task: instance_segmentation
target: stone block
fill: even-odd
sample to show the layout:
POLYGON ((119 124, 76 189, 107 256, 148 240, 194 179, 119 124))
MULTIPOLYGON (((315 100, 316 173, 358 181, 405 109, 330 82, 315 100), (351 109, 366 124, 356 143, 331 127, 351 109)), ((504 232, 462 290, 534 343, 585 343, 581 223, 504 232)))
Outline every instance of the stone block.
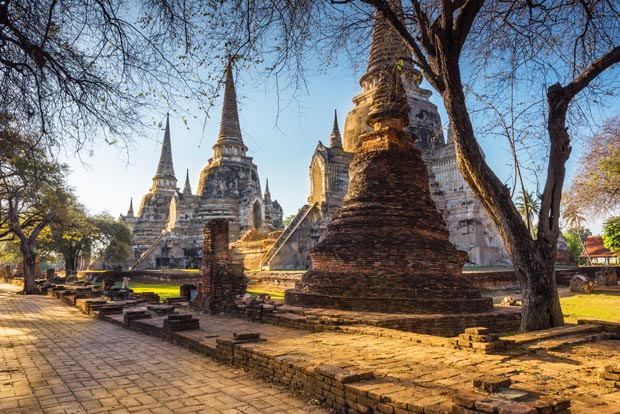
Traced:
POLYGON ((483 396, 479 394, 473 393, 458 393, 460 394, 453 395, 451 399, 453 403, 463 407, 473 409, 476 401, 482 398, 483 396))
POLYGON ((570 280, 570 291, 580 293, 591 293, 594 287, 594 283, 590 279, 583 275, 579 274, 575 274, 570 280))
POLYGON ((611 269, 607 268, 608 269, 603 269, 595 273, 595 285, 600 286, 617 286, 618 280, 617 274, 615 269, 611 269))
POLYGON ((608 364, 603 367, 603 371, 605 372, 612 373, 620 373, 620 364, 608 364))
POLYGON ((493 376, 483 376, 477 378, 473 380, 473 385, 474 387, 485 391, 490 393, 494 393, 506 388, 510 387, 512 381, 508 378, 499 377, 493 376))
POLYGON ((478 411, 473 410, 469 408, 466 408, 460 405, 456 404, 455 403, 452 407, 451 412, 453 414, 478 414, 478 411))
POLYGON ((262 338, 260 338, 260 333, 255 333, 245 332, 243 333, 233 333, 233 338, 234 336, 235 340, 242 341, 258 341, 262 338))
POLYGON ((471 327, 465 329, 465 334, 472 335, 486 335, 490 334, 490 330, 488 328, 484 327, 471 327))
POLYGON ((342 368, 335 366, 326 364, 322 364, 314 368, 314 372, 323 376, 334 379, 338 374, 349 374, 350 372, 342 368))
POLYGON ((497 414, 537 414, 537 410, 529 404, 521 403, 512 403, 504 402, 497 405, 497 414))

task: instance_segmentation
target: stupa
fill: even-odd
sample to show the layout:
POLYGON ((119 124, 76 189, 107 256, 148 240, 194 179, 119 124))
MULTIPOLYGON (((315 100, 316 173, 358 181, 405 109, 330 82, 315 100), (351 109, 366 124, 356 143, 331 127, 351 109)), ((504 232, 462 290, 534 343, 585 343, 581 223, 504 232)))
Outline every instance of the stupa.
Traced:
POLYGON ((420 152, 414 145, 415 135, 405 130, 409 120, 409 110, 400 72, 397 65, 385 65, 378 79, 377 90, 366 121, 374 130, 359 136, 361 143, 350 165, 350 184, 342 206, 328 226, 327 235, 311 253, 313 268, 304 274, 294 289, 286 291, 285 303, 291 306, 312 307, 345 310, 397 313, 483 313, 493 310, 492 300, 481 296, 480 290, 473 287, 461 277, 462 267, 467 258, 466 253, 456 249, 449 239, 445 222, 431 198, 428 185, 428 173, 420 152))

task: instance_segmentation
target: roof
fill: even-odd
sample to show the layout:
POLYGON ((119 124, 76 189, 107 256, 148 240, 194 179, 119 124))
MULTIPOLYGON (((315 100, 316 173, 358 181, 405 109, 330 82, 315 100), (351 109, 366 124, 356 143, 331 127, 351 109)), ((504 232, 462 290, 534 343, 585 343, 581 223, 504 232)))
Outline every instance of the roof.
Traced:
POLYGON ((585 243, 585 249, 589 253, 586 255, 585 251, 579 257, 587 257, 588 255, 593 258, 598 257, 615 257, 620 255, 620 252, 613 252, 606 248, 604 244, 602 236, 598 235, 599 236, 587 236, 585 243))

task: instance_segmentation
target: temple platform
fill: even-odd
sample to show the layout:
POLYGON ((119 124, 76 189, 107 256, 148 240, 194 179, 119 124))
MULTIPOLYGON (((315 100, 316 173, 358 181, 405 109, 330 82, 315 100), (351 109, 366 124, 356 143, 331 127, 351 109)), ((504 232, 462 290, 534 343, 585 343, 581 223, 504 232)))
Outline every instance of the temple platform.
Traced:
POLYGON ((273 315, 264 317, 263 321, 286 327, 319 331, 323 330, 344 329, 348 326, 361 325, 392 329, 400 331, 445 337, 455 337, 469 327, 476 326, 486 326, 492 333, 505 333, 518 331, 521 320, 521 307, 495 307, 491 312, 452 314, 448 313, 404 314, 336 310, 332 309, 299 307, 286 305, 278 308, 273 315))

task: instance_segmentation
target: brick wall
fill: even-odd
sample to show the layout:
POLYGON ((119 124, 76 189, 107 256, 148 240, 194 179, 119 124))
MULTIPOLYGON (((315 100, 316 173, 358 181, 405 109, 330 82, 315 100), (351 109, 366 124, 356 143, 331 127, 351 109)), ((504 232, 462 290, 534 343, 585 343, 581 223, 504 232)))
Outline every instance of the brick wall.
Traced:
POLYGON ((203 310, 213 313, 219 313, 235 309, 234 301, 236 296, 245 294, 247 284, 247 280, 243 273, 243 265, 239 263, 233 263, 228 246, 229 242, 228 219, 215 219, 208 222, 203 232, 203 253, 201 267, 202 278, 199 287, 198 297, 195 301, 203 310))

